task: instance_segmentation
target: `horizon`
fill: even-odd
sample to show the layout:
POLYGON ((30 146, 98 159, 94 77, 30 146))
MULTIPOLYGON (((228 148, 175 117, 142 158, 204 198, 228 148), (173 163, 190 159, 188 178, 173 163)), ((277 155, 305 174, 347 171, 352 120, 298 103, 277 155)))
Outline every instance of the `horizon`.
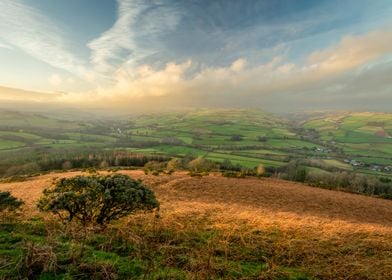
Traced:
POLYGON ((290 113, 319 110, 334 111, 389 111, 392 100, 390 80, 392 73, 392 22, 388 17, 392 10, 390 1, 297 1, 192 1, 134 1, 128 0, 96 1, 2 0, 0 6, 0 58, 0 107, 12 108, 25 107, 45 111, 48 107, 96 112, 103 110, 108 114, 133 112, 138 113, 207 108, 233 108, 258 109, 275 113, 290 113))

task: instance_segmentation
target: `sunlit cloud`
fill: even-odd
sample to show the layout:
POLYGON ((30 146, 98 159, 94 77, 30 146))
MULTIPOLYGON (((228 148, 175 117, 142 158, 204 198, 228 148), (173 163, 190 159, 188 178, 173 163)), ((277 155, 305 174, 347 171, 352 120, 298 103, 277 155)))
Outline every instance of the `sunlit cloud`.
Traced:
POLYGON ((342 39, 339 44, 330 48, 312 53, 308 59, 308 64, 322 72, 331 72, 338 73, 347 70, 383 56, 384 55, 392 52, 392 31, 380 31, 378 32, 373 32, 360 36, 347 36, 342 39))
POLYGON ((61 77, 57 74, 52 74, 48 79, 49 83, 54 86, 58 86, 62 84, 63 81, 61 77))
MULTIPOLYGON (((271 7, 261 2, 250 5, 234 1, 228 5, 223 2, 205 2, 209 9, 197 2, 188 5, 168 1, 118 0, 114 18, 105 25, 106 29, 87 36, 83 42, 75 45, 83 47, 77 52, 70 35, 60 21, 21 0, 5 0, 0 2, 0 36, 0 49, 9 48, 15 57, 21 52, 40 62, 42 86, 29 78, 29 83, 36 89, 44 89, 45 93, 27 90, 18 92, 3 89, 0 99, 5 98, 5 92, 16 95, 7 99, 28 100, 31 92, 31 100, 46 101, 42 97, 54 90, 60 92, 50 96, 50 102, 79 107, 103 107, 119 110, 133 108, 148 110, 152 108, 195 106, 265 106, 265 101, 275 99, 277 105, 282 99, 305 103, 314 98, 325 101, 358 96, 359 92, 370 91, 368 98, 374 100, 380 95, 385 98, 389 83, 384 79, 381 85, 375 83, 371 74, 392 56, 392 33, 389 26, 381 25, 360 30, 341 22, 347 20, 346 12, 336 12, 332 17, 326 8, 332 6, 315 4, 304 10, 284 7, 285 12, 280 15, 282 7, 271 2, 271 7), (361 91, 351 83, 359 77, 368 77, 368 81, 361 80, 361 91)), ((35 70, 33 63, 29 62, 27 69, 34 75, 35 70)), ((7 59, 9 51, 3 49, 1 55, 7 59)), ((9 85, 14 86, 18 84, 11 77, 9 85)), ((385 73, 390 73, 389 67, 385 66, 385 73)))
MULTIPOLYGON (((75 102, 88 99, 90 104, 101 104, 130 108, 143 101, 152 106, 154 102, 170 102, 173 106, 181 104, 197 104, 205 106, 216 105, 220 99, 220 105, 232 105, 237 103, 247 106, 252 106, 259 100, 272 95, 277 96, 287 94, 296 95, 317 88, 320 93, 328 89, 336 92, 343 89, 341 78, 347 73, 366 65, 392 52, 392 32, 373 32, 359 36, 351 36, 345 37, 338 43, 325 49, 312 53, 300 63, 289 63, 286 58, 278 56, 271 59, 268 63, 252 67, 247 67, 247 61, 241 57, 225 67, 207 67, 190 76, 186 74, 192 66, 192 61, 186 61, 182 63, 168 63, 161 69, 156 69, 148 65, 123 67, 116 71, 114 76, 115 86, 108 88, 102 88, 82 94, 70 94, 62 97, 64 101, 75 102), (372 45, 363 43, 372 40, 372 45), (153 97, 160 97, 156 101, 153 97)), ((344 95, 352 95, 356 93, 347 91, 344 95)))

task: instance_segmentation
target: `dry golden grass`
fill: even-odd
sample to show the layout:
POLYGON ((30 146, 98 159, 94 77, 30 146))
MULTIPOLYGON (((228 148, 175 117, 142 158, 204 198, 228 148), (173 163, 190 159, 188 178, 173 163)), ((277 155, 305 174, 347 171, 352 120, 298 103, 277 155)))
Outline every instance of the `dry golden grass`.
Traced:
MULTIPOLYGON (((266 279, 271 276, 275 265, 299 268, 309 274, 322 279, 392 279, 392 201, 379 199, 352 194, 309 187, 301 184, 273 179, 262 179, 250 178, 242 179, 226 178, 216 175, 200 178, 192 178, 181 172, 170 175, 153 176, 146 175, 141 171, 123 171, 121 172, 142 180, 154 189, 161 203, 161 217, 160 226, 174 229, 179 232, 194 228, 210 228, 219 229, 223 234, 215 241, 223 246, 228 246, 234 237, 239 238, 245 247, 260 248, 268 252, 269 275, 259 276, 266 279)), ((67 177, 81 174, 81 172, 71 172, 62 174, 51 174, 38 177, 26 182, 0 184, 0 190, 8 190, 26 202, 25 211, 28 215, 36 214, 35 203, 44 188, 49 186, 53 177, 67 177)), ((153 225, 152 217, 143 217, 145 224, 153 225)), ((136 216, 128 218, 127 223, 136 223, 139 218, 136 216)))

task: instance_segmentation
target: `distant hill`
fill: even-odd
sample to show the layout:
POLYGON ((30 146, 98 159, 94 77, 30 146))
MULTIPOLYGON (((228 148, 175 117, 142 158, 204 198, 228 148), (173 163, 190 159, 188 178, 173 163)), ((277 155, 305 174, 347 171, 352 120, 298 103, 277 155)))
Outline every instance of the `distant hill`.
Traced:
POLYGON ((350 113, 334 114, 325 116, 308 121, 304 123, 304 127, 308 129, 313 129, 318 132, 322 141, 332 143, 336 146, 341 148, 344 153, 358 161, 375 164, 392 164, 392 113, 381 113, 364 112, 360 113, 350 113))
POLYGON ((226 162, 246 168, 253 168, 260 164, 274 168, 285 166, 291 161, 299 160, 313 172, 340 170, 344 171, 351 170, 381 176, 392 176, 392 114, 372 113, 318 113, 297 117, 275 115, 258 110, 234 109, 200 109, 181 112, 149 114, 116 118, 99 118, 72 111, 52 113, 40 113, 5 110, 0 110, 0 152, 12 151, 17 153, 23 148, 39 149, 44 148, 48 153, 52 150, 71 149, 75 151, 90 149, 109 150, 124 149, 128 152, 143 154, 165 155, 173 157, 198 156, 217 162, 226 162))

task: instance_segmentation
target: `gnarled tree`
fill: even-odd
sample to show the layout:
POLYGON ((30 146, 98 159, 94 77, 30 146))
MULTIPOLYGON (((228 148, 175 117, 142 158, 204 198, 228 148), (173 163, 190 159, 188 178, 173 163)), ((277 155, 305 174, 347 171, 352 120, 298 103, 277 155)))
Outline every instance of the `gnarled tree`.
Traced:
POLYGON ((52 212, 69 221, 78 220, 84 225, 95 223, 102 225, 111 221, 128 215, 140 210, 151 210, 160 206, 153 192, 145 186, 141 181, 135 180, 126 175, 119 174, 105 175, 78 176, 71 178, 63 178, 55 182, 52 188, 45 189, 43 194, 38 203, 38 208, 42 211, 52 212))

